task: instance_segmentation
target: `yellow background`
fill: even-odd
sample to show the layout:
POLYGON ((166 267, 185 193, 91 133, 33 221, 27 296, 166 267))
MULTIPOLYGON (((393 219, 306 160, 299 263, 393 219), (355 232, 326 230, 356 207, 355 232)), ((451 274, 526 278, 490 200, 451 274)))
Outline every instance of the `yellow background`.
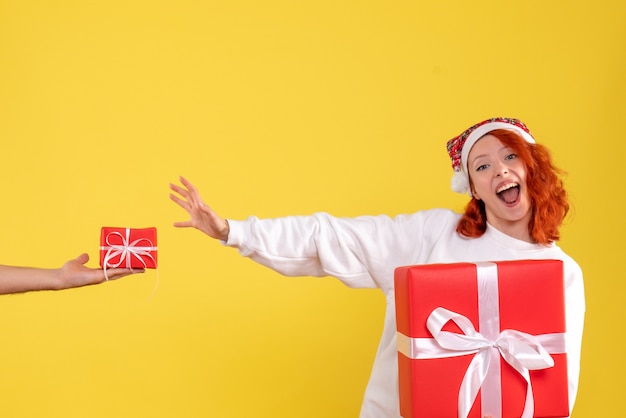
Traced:
POLYGON ((566 179, 574 210, 562 232, 561 245, 584 269, 588 309, 579 396, 573 417, 615 417, 623 414, 624 361, 624 298, 623 239, 626 234, 623 193, 626 107, 626 5, 620 0, 553 2, 539 0, 506 2, 485 0, 441 2, 329 0, 303 1, 0 0, 0 121, 2 196, 0 263, 54 268, 85 251, 96 268, 100 226, 158 227, 160 269, 108 284, 60 292, 44 292, 0 297, 0 416, 5 417, 356 417, 382 327, 384 297, 376 290, 350 290, 334 279, 286 278, 244 259, 196 231, 171 227, 187 215, 168 199, 168 184, 183 174, 196 183, 208 203, 227 218, 268 217, 326 211, 339 216, 386 213, 391 215, 436 207, 462 208, 466 199, 449 191, 450 169, 444 142, 470 125, 491 116, 521 117, 569 175, 566 179))

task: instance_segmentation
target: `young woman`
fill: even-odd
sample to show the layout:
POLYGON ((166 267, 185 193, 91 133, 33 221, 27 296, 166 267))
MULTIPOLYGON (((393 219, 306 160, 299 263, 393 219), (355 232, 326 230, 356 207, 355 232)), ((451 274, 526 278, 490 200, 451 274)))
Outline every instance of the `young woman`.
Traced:
POLYGON ((394 295, 394 269, 399 266, 420 264, 535 259, 558 259, 564 261, 570 412, 573 406, 578 386, 580 352, 585 306, 582 273, 578 264, 554 244, 559 237, 559 228, 569 208, 559 171, 553 166, 547 148, 536 143, 526 126, 518 120, 509 118, 492 118, 473 126, 448 142, 448 150, 454 171, 452 186, 455 191, 469 194, 471 199, 462 215, 446 209, 433 209, 389 218, 383 215, 352 218, 337 218, 325 213, 272 219, 249 218, 243 221, 225 220, 203 202, 197 189, 188 181, 181 177, 182 186, 171 184, 171 199, 188 212, 191 219, 173 224, 177 227, 193 227, 231 247, 237 248, 242 255, 288 276, 334 276, 350 287, 361 288, 377 287, 385 294, 387 302, 383 332, 361 409, 361 418, 399 417, 397 354, 394 295))

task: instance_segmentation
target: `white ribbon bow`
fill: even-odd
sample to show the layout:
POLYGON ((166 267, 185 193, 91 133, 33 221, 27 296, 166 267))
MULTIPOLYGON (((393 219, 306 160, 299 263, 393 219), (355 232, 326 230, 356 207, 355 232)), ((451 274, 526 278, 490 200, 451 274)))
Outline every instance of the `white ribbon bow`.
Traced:
MULTIPOLYGON (((505 361, 509 364, 525 379, 527 386, 525 405, 522 418, 531 418, 534 413, 534 402, 529 371, 544 369, 554 366, 554 361, 542 344, 538 337, 516 330, 502 330, 495 341, 490 341, 477 332, 469 319, 464 316, 440 307, 433 310, 427 321, 427 326, 436 342, 445 350, 451 350, 455 355, 476 354, 472 360, 463 379, 459 393, 458 410, 459 417, 467 417, 493 360, 492 351, 497 350, 505 361), (463 335, 441 330, 448 321, 452 321, 462 330, 463 335)), ((496 355, 495 361, 499 361, 496 355)))
POLYGON ((156 262, 150 251, 156 251, 157 247, 148 238, 139 238, 130 243, 130 228, 125 228, 125 236, 116 231, 110 232, 105 239, 106 246, 101 246, 100 249, 107 251, 104 257, 103 264, 103 268, 105 276, 105 280, 109 280, 107 273, 107 268, 118 268, 124 263, 126 268, 131 268, 131 260, 133 256, 140 261, 144 267, 148 266, 142 257, 147 257, 156 262), (109 241, 111 236, 120 236, 122 244, 113 244, 109 241), (116 263, 110 263, 110 260, 115 259, 118 255, 120 260, 116 263), (149 246, 139 246, 138 244, 143 241, 147 242, 149 246))

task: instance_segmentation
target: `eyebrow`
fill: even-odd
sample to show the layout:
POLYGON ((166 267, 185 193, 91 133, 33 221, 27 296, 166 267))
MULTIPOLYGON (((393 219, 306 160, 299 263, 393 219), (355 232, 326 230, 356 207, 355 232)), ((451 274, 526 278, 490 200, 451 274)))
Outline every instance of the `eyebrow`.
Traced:
POLYGON ((468 168, 474 164, 478 159, 483 158, 489 156, 486 154, 483 154, 475 156, 472 160, 468 162, 468 168))

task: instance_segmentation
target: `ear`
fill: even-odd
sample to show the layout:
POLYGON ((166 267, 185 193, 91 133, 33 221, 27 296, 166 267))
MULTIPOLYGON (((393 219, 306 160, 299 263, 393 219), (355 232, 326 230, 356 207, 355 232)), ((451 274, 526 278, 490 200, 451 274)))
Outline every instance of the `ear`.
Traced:
POLYGON ((470 182, 469 186, 471 193, 471 197, 475 198, 477 200, 481 200, 480 196, 477 194, 476 190, 473 185, 473 183, 470 178, 470 182))

